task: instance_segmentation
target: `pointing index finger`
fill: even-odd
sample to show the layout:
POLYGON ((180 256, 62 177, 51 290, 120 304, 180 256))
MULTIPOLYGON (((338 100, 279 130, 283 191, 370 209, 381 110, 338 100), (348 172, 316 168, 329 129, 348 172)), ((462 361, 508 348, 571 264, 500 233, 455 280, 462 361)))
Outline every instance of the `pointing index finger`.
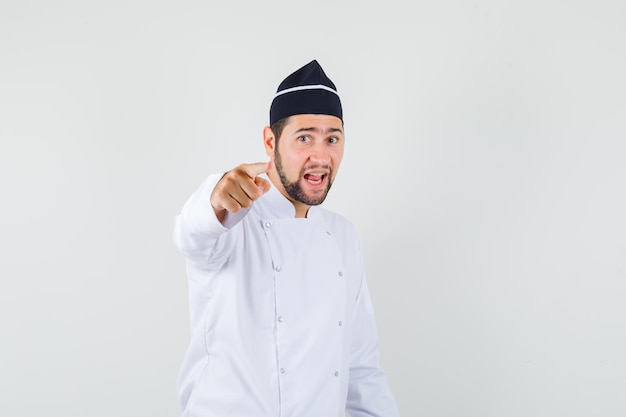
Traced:
POLYGON ((254 178, 263 173, 265 173, 269 170, 270 164, 270 162, 257 162, 259 163, 245 164, 244 169, 245 172, 252 178, 254 178))

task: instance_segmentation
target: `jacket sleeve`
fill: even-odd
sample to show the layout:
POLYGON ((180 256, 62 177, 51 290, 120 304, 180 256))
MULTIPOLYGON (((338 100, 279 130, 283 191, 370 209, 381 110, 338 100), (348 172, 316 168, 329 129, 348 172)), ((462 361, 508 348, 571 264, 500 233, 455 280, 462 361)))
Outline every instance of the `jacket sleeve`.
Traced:
POLYGON ((224 174, 215 174, 209 176, 185 203, 180 212, 176 215, 174 223, 173 240, 175 245, 188 260, 201 266, 208 268, 217 267, 233 248, 236 234, 231 232, 233 227, 244 217, 248 210, 244 208, 237 213, 228 213, 222 225, 217 218, 210 202, 211 193, 224 174))
POLYGON ((355 306, 351 347, 350 372, 347 403, 346 409, 352 417, 400 417, 397 405, 387 383, 386 375, 379 365, 379 345, 373 308, 365 277, 363 276, 361 287, 355 306))

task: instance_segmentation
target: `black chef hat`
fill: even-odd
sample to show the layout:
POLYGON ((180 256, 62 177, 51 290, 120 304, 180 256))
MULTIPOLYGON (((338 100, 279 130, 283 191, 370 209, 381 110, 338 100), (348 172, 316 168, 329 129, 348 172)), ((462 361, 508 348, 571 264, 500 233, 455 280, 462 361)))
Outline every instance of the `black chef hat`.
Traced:
POLYGON ((317 61, 313 60, 287 77, 279 86, 270 108, 270 125, 281 119, 298 114, 322 114, 335 116, 342 119, 342 106, 335 85, 326 75, 317 61))

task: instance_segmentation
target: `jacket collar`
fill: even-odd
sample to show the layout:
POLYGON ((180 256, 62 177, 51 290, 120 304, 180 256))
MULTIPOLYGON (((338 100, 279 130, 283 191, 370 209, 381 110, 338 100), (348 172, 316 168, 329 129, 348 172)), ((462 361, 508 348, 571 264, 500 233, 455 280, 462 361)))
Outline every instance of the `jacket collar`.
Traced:
MULTIPOLYGON (((266 175, 262 176, 271 183, 271 188, 262 198, 265 202, 267 211, 266 216, 272 218, 295 218, 295 208, 292 202, 285 197, 271 181, 266 175)), ((312 218, 316 217, 319 209, 317 206, 310 206, 307 214, 307 218, 312 218)))

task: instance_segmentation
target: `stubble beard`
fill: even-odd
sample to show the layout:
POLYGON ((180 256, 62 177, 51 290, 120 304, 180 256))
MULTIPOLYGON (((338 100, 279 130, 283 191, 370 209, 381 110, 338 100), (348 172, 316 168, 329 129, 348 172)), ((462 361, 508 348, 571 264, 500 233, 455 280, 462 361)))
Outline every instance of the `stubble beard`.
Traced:
POLYGON ((303 168, 300 173, 299 178, 296 182, 292 182, 288 180, 282 166, 282 160, 280 154, 276 148, 275 155, 275 165, 282 184, 288 195, 294 200, 310 206, 319 205, 324 201, 332 185, 332 169, 328 166, 312 166, 303 168), (326 189, 321 194, 314 196, 308 196, 304 191, 298 180, 303 177, 306 169, 314 169, 316 168, 325 168, 329 170, 326 189))

